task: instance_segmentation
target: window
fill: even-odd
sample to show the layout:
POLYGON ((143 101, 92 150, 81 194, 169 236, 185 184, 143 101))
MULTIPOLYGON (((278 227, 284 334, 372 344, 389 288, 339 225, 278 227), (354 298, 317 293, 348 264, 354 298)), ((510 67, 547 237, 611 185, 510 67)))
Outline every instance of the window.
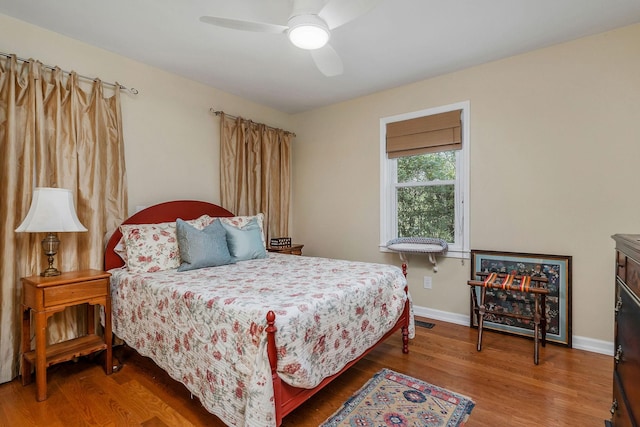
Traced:
POLYGON ((434 237, 444 239, 449 243, 449 256, 468 257, 468 201, 469 103, 464 102, 446 106, 380 119, 381 149, 381 247, 385 246, 387 241, 397 237, 434 237))

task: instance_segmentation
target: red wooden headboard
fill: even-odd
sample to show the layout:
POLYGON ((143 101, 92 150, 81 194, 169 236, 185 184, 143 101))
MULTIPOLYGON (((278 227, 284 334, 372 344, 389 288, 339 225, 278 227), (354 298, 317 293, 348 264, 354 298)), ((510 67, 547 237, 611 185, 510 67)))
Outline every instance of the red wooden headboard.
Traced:
MULTIPOLYGON (((142 210, 125 220, 122 224, 146 224, 168 222, 175 221, 178 217, 187 220, 197 218, 205 214, 215 217, 232 217, 234 214, 223 208, 217 205, 202 201, 184 200, 166 202, 155 205, 142 210)), ((118 227, 110 238, 105 249, 104 262, 104 270, 122 267, 124 264, 123 260, 113 251, 122 235, 118 227)))

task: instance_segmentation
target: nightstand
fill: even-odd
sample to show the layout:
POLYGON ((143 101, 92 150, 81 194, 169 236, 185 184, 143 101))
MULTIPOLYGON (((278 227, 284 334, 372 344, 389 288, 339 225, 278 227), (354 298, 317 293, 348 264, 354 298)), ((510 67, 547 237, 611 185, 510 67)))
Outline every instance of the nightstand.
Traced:
POLYGON ((31 368, 35 364, 36 375, 36 401, 44 401, 47 397, 47 383, 46 370, 49 366, 106 349, 105 368, 107 376, 113 372, 112 359, 111 302, 109 281, 110 273, 97 270, 84 270, 73 272, 67 272, 51 277, 34 276, 22 278, 23 290, 22 349, 22 382, 24 386, 31 382, 31 368), (46 330, 48 318, 57 312, 63 311, 66 307, 89 303, 87 315, 87 335, 47 346, 46 330), (95 331, 93 306, 97 304, 104 306, 104 337, 98 336, 95 331), (35 349, 31 350, 30 340, 31 322, 31 310, 35 323, 35 349))
POLYGON ((290 246, 283 247, 267 246, 267 250, 270 252, 275 252, 285 254, 298 255, 302 255, 302 248, 305 246, 302 244, 293 244, 290 246))

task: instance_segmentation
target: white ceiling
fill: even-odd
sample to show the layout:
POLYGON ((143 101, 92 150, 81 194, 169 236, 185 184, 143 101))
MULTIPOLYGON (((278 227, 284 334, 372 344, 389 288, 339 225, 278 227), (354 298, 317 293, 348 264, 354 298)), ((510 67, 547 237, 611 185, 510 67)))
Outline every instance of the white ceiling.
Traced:
POLYGON ((640 22, 640 0, 382 0, 374 10, 332 31, 330 43, 344 61, 344 74, 327 78, 317 70, 308 52, 294 47, 283 34, 261 34, 215 27, 198 21, 201 15, 212 15, 286 25, 292 5, 290 0, 0 0, 0 13, 10 16, 200 82, 287 113, 304 111, 577 38, 640 22))

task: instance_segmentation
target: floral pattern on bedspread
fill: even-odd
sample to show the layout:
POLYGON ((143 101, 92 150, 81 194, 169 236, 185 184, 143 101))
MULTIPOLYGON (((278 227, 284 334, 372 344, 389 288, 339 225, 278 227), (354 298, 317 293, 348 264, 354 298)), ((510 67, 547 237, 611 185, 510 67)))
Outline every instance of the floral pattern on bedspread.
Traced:
POLYGON ((272 309, 276 314, 276 343, 278 351, 278 372, 282 380, 296 387, 311 388, 340 369, 376 342, 396 323, 404 308, 406 282, 399 268, 387 265, 276 254, 269 254, 269 258, 239 262, 235 264, 178 273, 174 270, 152 273, 129 274, 125 268, 112 270, 113 332, 142 354, 149 357, 198 397, 206 408, 231 426, 275 426, 271 377, 266 348, 266 313, 272 309))

